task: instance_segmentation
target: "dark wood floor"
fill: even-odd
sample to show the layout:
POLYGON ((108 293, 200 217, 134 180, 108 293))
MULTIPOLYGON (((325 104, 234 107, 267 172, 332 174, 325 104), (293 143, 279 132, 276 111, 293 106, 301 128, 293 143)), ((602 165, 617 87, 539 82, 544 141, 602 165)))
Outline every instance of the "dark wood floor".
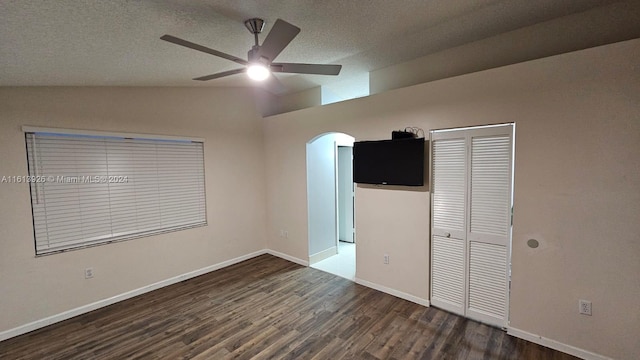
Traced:
POLYGON ((17 359, 240 359, 576 359, 568 355, 508 336, 503 331, 433 308, 428 308, 355 284, 342 278, 267 255, 263 255, 236 265, 136 297, 0 343, 0 359, 17 359))

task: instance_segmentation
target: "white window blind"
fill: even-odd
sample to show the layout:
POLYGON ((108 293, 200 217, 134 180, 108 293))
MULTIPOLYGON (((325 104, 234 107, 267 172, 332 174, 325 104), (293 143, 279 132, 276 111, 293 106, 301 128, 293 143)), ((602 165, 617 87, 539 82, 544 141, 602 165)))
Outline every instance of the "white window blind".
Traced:
POLYGON ((26 132, 26 137, 35 240, 36 255, 40 255, 206 225, 206 210, 203 143, 199 141, 167 139, 132 138, 121 136, 71 133, 26 132))

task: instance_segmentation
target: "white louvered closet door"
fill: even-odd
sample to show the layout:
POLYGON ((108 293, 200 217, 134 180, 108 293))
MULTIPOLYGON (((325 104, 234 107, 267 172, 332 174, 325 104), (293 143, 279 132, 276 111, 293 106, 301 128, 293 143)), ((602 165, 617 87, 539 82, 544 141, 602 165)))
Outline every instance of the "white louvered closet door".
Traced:
POLYGON ((466 229, 465 225, 466 201, 466 140, 458 134, 449 133, 441 135, 436 139, 432 139, 433 158, 432 169, 433 193, 432 246, 432 258, 431 304, 452 312, 464 315, 465 305, 465 249, 466 229))
POLYGON ((508 310, 511 221, 511 204, 513 124, 432 133, 433 156, 432 161, 433 200, 432 221, 432 304, 486 323, 502 327, 507 326, 508 310), (442 151, 449 148, 453 138, 462 143, 462 150, 458 149, 455 153, 442 151), (457 300, 462 299, 462 309, 450 305, 454 293, 457 300), (463 219, 463 235, 458 232, 460 219, 463 219), (464 179, 463 184, 459 184, 460 177, 464 179), (451 175, 455 168, 455 176, 451 175))
POLYGON ((472 132, 470 138, 469 190, 468 242, 469 260, 467 316, 480 321, 502 327, 507 325, 508 315, 508 284, 511 223, 512 146, 512 126, 479 129, 472 132))

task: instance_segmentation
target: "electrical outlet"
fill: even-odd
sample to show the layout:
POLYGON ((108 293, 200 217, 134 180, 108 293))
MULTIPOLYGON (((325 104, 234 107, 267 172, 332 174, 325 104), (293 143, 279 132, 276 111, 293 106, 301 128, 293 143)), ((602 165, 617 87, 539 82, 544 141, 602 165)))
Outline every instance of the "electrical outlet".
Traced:
POLYGON ((93 278, 94 274, 94 271, 92 267, 88 267, 90 268, 85 268, 85 279, 88 279, 93 278))
POLYGON ((591 301, 585 300, 579 300, 579 313, 585 315, 591 316, 592 314, 592 305, 591 301))
POLYGON ((389 256, 388 254, 384 254, 384 264, 389 264, 389 256))
POLYGON ((289 238, 289 234, 288 230, 285 230, 284 232, 284 236, 287 240, 289 238))

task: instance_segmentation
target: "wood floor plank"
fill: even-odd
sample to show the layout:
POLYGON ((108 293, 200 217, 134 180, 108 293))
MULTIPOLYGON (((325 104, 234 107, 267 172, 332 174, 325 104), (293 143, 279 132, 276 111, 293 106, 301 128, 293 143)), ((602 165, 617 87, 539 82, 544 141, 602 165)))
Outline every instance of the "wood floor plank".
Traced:
POLYGON ((114 304, 0 343, 0 358, 5 359, 313 359, 373 359, 549 359, 568 360, 574 357, 507 335, 498 329, 466 319, 438 309, 424 307, 311 268, 304 267, 270 255, 263 255, 244 262, 114 304))

